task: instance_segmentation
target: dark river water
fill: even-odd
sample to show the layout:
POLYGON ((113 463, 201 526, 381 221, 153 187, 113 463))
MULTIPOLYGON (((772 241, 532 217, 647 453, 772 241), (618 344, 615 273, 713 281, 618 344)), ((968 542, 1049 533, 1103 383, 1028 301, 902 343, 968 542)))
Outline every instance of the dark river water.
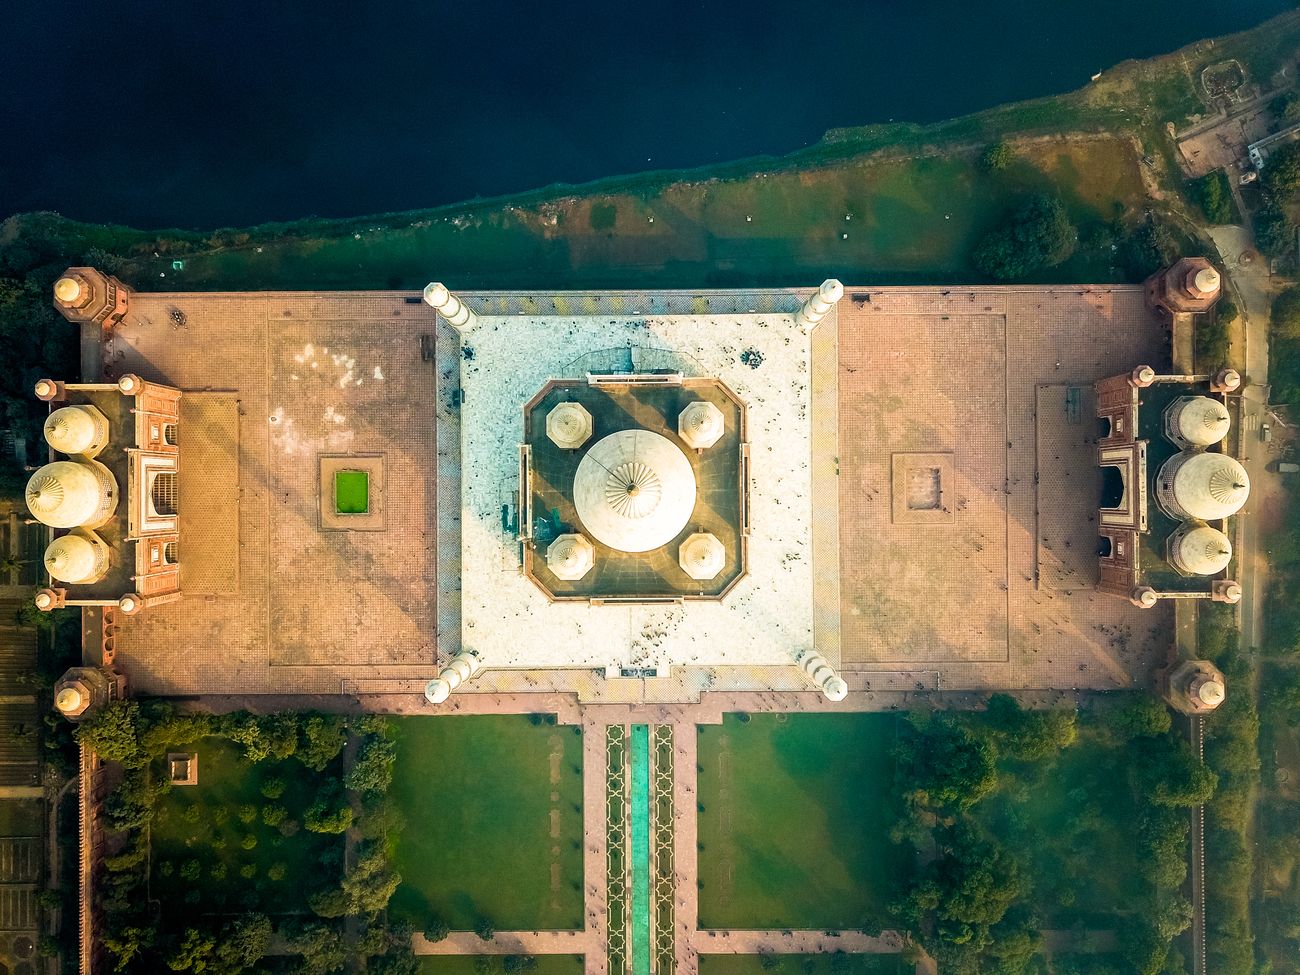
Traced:
POLYGON ((0 216, 28 209, 56 209, 71 217, 146 226, 227 226, 312 215, 333 216, 418 207, 642 170, 699 165, 761 153, 785 153, 815 141, 830 127, 899 119, 931 122, 1010 101, 1073 89, 1115 62, 1172 50, 1193 40, 1249 27, 1294 5, 1284 0, 532 0, 7 0, 0 18, 0 216))

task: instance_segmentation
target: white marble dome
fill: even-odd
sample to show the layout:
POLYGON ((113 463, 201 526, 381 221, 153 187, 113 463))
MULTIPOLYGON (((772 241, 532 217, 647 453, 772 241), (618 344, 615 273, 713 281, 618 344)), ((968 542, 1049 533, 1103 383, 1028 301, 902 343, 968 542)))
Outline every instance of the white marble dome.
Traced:
POLYGON ((725 424, 723 414, 714 404, 706 401, 697 401, 691 403, 682 410, 678 418, 678 434, 692 448, 699 450, 713 446, 723 435, 725 424))
POLYGON ((1215 575, 1227 568, 1232 558, 1232 543, 1224 533, 1208 525, 1192 523, 1181 526, 1170 539, 1169 556, 1174 565, 1185 573, 1206 576, 1215 575))
POLYGON ((1180 398, 1171 404, 1167 416, 1167 432, 1172 440, 1182 446, 1206 447, 1219 443, 1228 433, 1231 423, 1229 411, 1221 401, 1205 396, 1189 396, 1180 398))
POLYGON ((109 557, 107 546, 94 535, 77 531, 56 538, 46 549, 43 560, 45 568, 51 578, 69 584, 87 584, 101 579, 107 568, 109 557))
POLYGON ((726 562, 725 549, 717 537, 711 533, 697 532, 687 537, 682 543, 679 549, 679 565, 693 579, 701 581, 713 580, 724 569, 726 562))
POLYGON ((590 448, 580 461, 574 483, 574 504, 579 518, 588 533, 603 544, 622 552, 646 552, 669 543, 684 529, 694 510, 697 488, 692 465, 680 448, 658 433, 640 429, 629 429, 606 436, 590 448))
POLYGON ((58 452, 71 455, 80 454, 94 457, 107 443, 109 434, 109 422, 96 407, 89 405, 73 405, 54 410, 47 418, 44 425, 44 437, 51 448, 58 452))
POLYGON ((551 409, 546 418, 546 430, 548 438, 559 447, 563 449, 578 449, 591 437, 593 430, 593 423, 591 415, 579 402, 561 402, 551 409))
POLYGON ((1249 496, 1249 476, 1238 461, 1226 454, 1184 451, 1168 459, 1160 469, 1157 485, 1157 499, 1168 512, 1181 520, 1213 521, 1229 517, 1241 510, 1249 496))
POLYGON ((568 581, 575 581, 584 577, 594 567, 594 548, 583 535, 571 533, 559 535, 548 547, 546 554, 547 566, 557 578, 568 581))
POLYGON ((27 505, 33 516, 42 523, 55 528, 101 525, 116 507, 116 486, 109 471, 95 461, 56 461, 37 470, 29 480, 25 494, 27 505))

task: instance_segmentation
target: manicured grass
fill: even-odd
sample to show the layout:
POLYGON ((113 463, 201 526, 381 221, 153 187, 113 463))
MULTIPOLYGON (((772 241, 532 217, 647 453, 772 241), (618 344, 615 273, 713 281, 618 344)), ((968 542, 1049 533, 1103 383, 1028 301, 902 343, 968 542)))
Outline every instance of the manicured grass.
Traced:
POLYGON ((1021 858, 1025 875, 1034 887, 1029 899, 1040 910, 1045 928, 1067 928, 1076 923, 1103 928, 1114 928, 1120 914, 1140 907, 1149 891, 1138 869, 1137 825, 1141 812, 1125 771, 1138 759, 1128 748, 1104 745, 1087 728, 1087 719, 1081 722, 1081 739, 1035 775, 1006 775, 997 793, 976 807, 976 815, 998 840, 1021 858))
POLYGON ((897 718, 879 714, 765 715, 727 715, 722 725, 699 727, 699 823, 700 927, 709 928, 879 929, 889 922, 885 913, 894 880, 904 867, 899 848, 890 843, 889 832, 895 817, 891 750, 897 718))
MULTIPOLYGON (((419 975, 504 975, 503 956, 440 955, 420 957, 419 962, 419 975), (479 957, 487 959, 489 966, 484 973, 475 966, 479 957)), ((534 955, 535 965, 519 975, 582 975, 584 960, 582 955, 534 955)))
POLYGON ((480 918, 488 918, 498 930, 537 929, 576 929, 582 925, 582 741, 579 729, 521 715, 396 718, 398 756, 390 795, 405 816, 406 827, 396 842, 395 865, 403 880, 389 908, 421 930, 436 917, 458 930, 473 929, 480 918))
POLYGON ((346 470, 336 472, 334 476, 335 508, 337 514, 366 514, 369 510, 369 476, 367 471, 346 470))
MULTIPOLYGON (((1032 193, 1058 193, 1079 227, 1137 214, 1146 201, 1132 144, 1121 138, 1020 144, 1014 164, 998 174, 986 172, 978 163, 978 147, 906 158, 850 158, 797 170, 779 170, 650 186, 637 179, 584 188, 584 195, 502 202, 381 218, 355 235, 322 223, 317 236, 259 239, 256 246, 187 255, 184 271, 172 271, 169 257, 136 260, 121 273, 140 287, 212 289, 303 288, 421 288, 434 265, 453 288, 683 287, 808 284, 833 272, 847 282, 961 282, 979 278, 967 259, 972 247, 1017 202, 1032 193)), ((1108 242, 1042 274, 1053 282, 1119 280, 1108 242)))
MULTIPOLYGON (((165 911, 199 910, 203 913, 252 910, 278 914, 308 911, 307 897, 321 887, 331 885, 341 866, 342 836, 311 833, 300 827, 304 810, 315 801, 318 786, 326 780, 295 760, 248 762, 237 745, 210 737, 182 749, 199 755, 199 780, 196 786, 174 787, 159 800, 151 829, 151 896, 162 904, 165 911), (262 822, 267 807, 282 807, 286 813, 285 824, 275 828, 262 822), (279 778, 286 786, 282 795, 272 801, 261 794, 264 783, 279 778), (196 880, 181 875, 186 863, 196 862, 201 870, 196 880), (241 811, 251 808, 258 816, 249 824, 241 819, 241 811), (278 865, 283 868, 284 878, 275 881, 269 874, 278 865), (251 836, 257 845, 245 850, 242 841, 251 836), (252 867, 252 878, 240 873, 252 867)), ((162 760, 155 762, 155 776, 165 776, 162 760)))
POLYGON ((0 837, 26 837, 43 835, 44 821, 44 803, 40 800, 24 799, 0 801, 0 837))
POLYGON ((760 955, 701 954, 699 958, 700 975, 903 975, 914 970, 914 965, 898 954, 858 954, 834 953, 830 954, 776 954, 771 956, 775 961, 775 967, 765 968, 760 955))

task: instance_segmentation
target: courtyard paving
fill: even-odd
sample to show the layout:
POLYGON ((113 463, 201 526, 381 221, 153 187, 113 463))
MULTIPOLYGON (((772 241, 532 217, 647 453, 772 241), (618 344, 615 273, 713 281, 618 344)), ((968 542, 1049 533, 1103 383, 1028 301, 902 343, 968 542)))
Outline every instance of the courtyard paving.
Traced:
POLYGON ((844 667, 863 680, 873 671, 931 671, 942 688, 1117 688, 1142 682, 1167 650, 1172 612, 1166 605, 1145 611, 1095 591, 1095 523, 1089 518, 1097 502, 1091 384, 1144 363, 1167 369, 1165 331, 1145 309, 1138 286, 1099 288, 851 289, 839 306, 841 655, 844 667), (937 496, 896 496, 931 475, 942 484, 937 496), (912 473, 911 481, 896 474, 900 465, 912 473))

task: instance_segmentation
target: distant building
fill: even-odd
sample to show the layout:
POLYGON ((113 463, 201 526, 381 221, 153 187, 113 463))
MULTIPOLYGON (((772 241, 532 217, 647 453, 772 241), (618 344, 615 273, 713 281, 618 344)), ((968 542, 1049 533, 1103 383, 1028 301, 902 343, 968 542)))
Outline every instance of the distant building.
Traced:
POLYGON ((1300 123, 1296 123, 1262 139, 1248 146, 1248 156, 1257 171, 1262 171, 1266 165, 1270 155, 1282 146, 1300 140, 1300 123))

